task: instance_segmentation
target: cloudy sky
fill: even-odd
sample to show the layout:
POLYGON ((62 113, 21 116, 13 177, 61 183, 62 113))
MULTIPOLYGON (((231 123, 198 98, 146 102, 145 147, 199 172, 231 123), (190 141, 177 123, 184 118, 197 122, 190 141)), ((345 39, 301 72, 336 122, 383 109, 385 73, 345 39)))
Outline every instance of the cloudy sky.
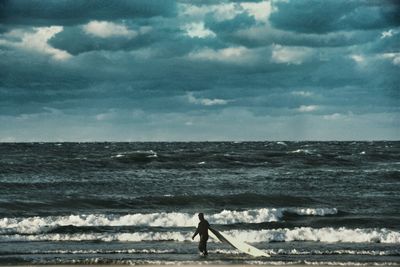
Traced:
POLYGON ((46 1, 0 0, 0 141, 91 141, 256 140, 400 140, 400 2, 395 0, 347 0, 211 1, 180 1, 158 0, 126 1, 62 0, 46 1))

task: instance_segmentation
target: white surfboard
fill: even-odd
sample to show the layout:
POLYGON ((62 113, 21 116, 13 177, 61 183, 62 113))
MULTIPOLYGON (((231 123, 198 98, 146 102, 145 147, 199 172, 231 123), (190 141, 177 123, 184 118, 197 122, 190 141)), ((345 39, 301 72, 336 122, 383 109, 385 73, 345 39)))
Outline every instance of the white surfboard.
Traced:
POLYGON ((225 242, 229 244, 235 248, 243 252, 253 256, 256 257, 270 257, 270 255, 261 250, 246 243, 230 236, 222 233, 214 229, 210 228, 209 229, 209 234, 211 237, 221 241, 221 242, 225 242))

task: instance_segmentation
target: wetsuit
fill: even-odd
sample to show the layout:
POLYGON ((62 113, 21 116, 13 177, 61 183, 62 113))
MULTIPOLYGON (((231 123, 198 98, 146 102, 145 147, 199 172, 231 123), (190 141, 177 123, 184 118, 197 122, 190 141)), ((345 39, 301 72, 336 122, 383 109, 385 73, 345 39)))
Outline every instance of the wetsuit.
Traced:
POLYGON ((208 229, 210 225, 209 224, 207 220, 202 220, 198 225, 198 226, 194 235, 192 236, 194 237, 198 234, 200 235, 199 250, 201 252, 205 255, 207 255, 208 254, 207 249, 207 241, 209 236, 208 235, 208 229))

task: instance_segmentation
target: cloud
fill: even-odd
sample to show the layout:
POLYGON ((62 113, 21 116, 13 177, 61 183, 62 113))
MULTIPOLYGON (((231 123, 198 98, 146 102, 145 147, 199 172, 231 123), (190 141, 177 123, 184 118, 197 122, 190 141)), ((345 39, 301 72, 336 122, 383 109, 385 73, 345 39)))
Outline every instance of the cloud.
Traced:
POLYGON ((279 45, 275 45, 273 46, 272 55, 272 61, 278 63, 300 64, 309 57, 312 53, 310 49, 302 47, 287 47, 279 45))
POLYGON ((33 0, 29 1, 19 0, 14 0, 10 1, 1 1, 0 8, 2 12, 0 18, 0 23, 37 26, 64 25, 62 26, 85 24, 92 20, 107 21, 120 19, 143 18, 155 17, 156 16, 170 17, 176 14, 176 2, 172 0, 165 0, 161 1, 155 0, 138 1, 122 0, 115 0, 111 1, 105 0, 90 1, 82 0, 69 0, 47 1, 33 0))
POLYGON ((48 44, 48 40, 52 38, 55 35, 63 30, 63 27, 59 26, 51 26, 49 27, 43 27, 33 28, 32 31, 20 30, 13 30, 5 34, 1 40, 0 38, 0 44, 34 52, 38 53, 45 54, 52 56, 55 60, 64 60, 68 59, 72 56, 67 52, 53 47, 48 44))
POLYGON ((248 29, 252 26, 257 25, 257 23, 253 16, 248 15, 250 14, 244 13, 240 13, 240 14, 231 19, 227 20, 220 21, 216 20, 211 17, 207 17, 205 20, 205 25, 213 31, 220 36, 225 39, 236 32, 237 31, 242 29, 243 30, 248 29))
POLYGON ((138 34, 137 32, 129 29, 124 25, 117 24, 112 22, 102 21, 98 21, 94 20, 83 26, 84 31, 88 34, 90 34, 98 37, 105 38, 117 36, 122 36, 128 38, 133 38, 137 36, 138 34))
POLYGON ((255 54, 250 50, 244 47, 229 47, 221 49, 213 50, 215 49, 206 48, 191 52, 188 54, 188 58, 192 60, 211 61, 216 61, 220 62, 231 63, 244 64, 253 62, 255 59, 255 54))
POLYGON ((201 98, 197 98, 192 94, 194 93, 189 93, 187 96, 189 103, 201 105, 205 106, 224 105, 228 104, 229 101, 222 99, 215 99, 201 98))
POLYGON ((51 114, 58 115, 63 114, 63 111, 62 110, 50 107, 43 107, 43 109, 44 111, 49 113, 51 114))
POLYGON ((106 112, 97 114, 95 115, 95 119, 98 121, 105 121, 115 119, 117 116, 118 118, 118 113, 116 109, 112 108, 113 109, 110 109, 106 112))
POLYGON ((341 30, 359 30, 382 29, 390 27, 400 26, 400 21, 398 18, 400 14, 400 9, 396 1, 385 0, 381 1, 356 1, 352 0, 348 1, 327 0, 322 2, 317 0, 307 1, 296 1, 290 0, 288 1, 280 1, 274 2, 273 11, 270 17, 270 21, 273 26, 279 29, 298 32, 309 33, 324 33, 341 30))
POLYGON ((310 97, 314 95, 312 92, 306 91, 295 91, 291 92, 292 95, 306 97, 310 97))
POLYGON ((257 2, 245 1, 241 3, 224 2, 216 4, 213 1, 212 4, 208 4, 205 2, 201 2, 204 3, 200 5, 196 5, 185 3, 180 3, 178 8, 180 15, 185 17, 189 17, 195 20, 203 20, 206 16, 211 15, 216 22, 221 22, 227 20, 232 20, 237 16, 241 14, 246 13, 254 18, 258 21, 265 23, 268 19, 269 15, 271 12, 271 5, 270 1, 263 1, 257 2))
POLYGON ((258 21, 265 22, 263 23, 267 22, 267 21, 272 10, 271 3, 270 1, 263 1, 259 2, 250 2, 242 3, 240 4, 242 8, 251 15, 258 21))
POLYGON ((18 140, 33 138, 56 139, 104 139, 116 137, 120 140, 159 140, 163 138, 174 139, 230 139, 307 138, 339 138, 352 137, 350 129, 355 132, 366 130, 355 137, 398 137, 398 125, 393 118, 398 118, 400 42, 397 7, 393 1, 225 1, 79 1, 0 1, 1 9, 7 13, 0 17, 0 120, 0 138, 12 137, 18 140), (233 132, 239 120, 250 131, 233 132))
POLYGON ((313 48, 324 47, 343 47, 353 45, 360 45, 375 40, 377 32, 373 31, 362 31, 358 30, 348 31, 342 30, 323 34, 315 33, 292 32, 292 31, 281 30, 274 28, 267 24, 263 25, 248 25, 248 27, 231 29, 232 33, 229 37, 229 41, 235 43, 252 47, 276 44, 286 46, 300 46, 313 48))
POLYGON ((361 63, 365 62, 365 58, 361 55, 353 54, 355 55, 352 55, 349 57, 357 63, 361 64, 361 63))
POLYGON ((64 50, 73 55, 77 55, 83 53, 93 51, 126 51, 138 49, 144 47, 150 47, 148 46, 158 40, 154 38, 162 38, 153 33, 153 28, 150 26, 144 26, 132 25, 129 27, 115 23, 103 22, 92 22, 83 26, 65 27, 63 31, 57 34, 50 39, 49 42, 53 47, 64 50), (117 29, 121 27, 121 31, 117 29))
POLYGON ((399 52, 400 50, 399 44, 400 42, 400 27, 396 28, 398 29, 393 29, 389 30, 390 34, 388 35, 382 35, 381 31, 377 32, 375 39, 373 40, 363 47, 366 54, 367 53, 373 54, 382 53, 392 53, 399 52))
POLYGON ((323 114, 323 118, 326 120, 349 120, 351 115, 353 114, 346 115, 339 113, 332 113, 334 114, 324 115, 323 114))
POLYGON ((320 108, 316 105, 301 105, 298 109, 298 111, 303 112, 312 112, 317 110, 318 109, 320 108))
POLYGON ((227 3, 207 5, 208 4, 197 6, 199 5, 194 5, 185 3, 181 3, 178 8, 180 16, 188 17, 197 20, 203 20, 206 15, 211 14, 216 21, 221 21, 233 19, 237 15, 243 11, 238 8, 239 6, 235 3, 227 3))
POLYGON ((396 32, 392 29, 391 29, 387 31, 383 31, 381 34, 381 37, 379 38, 383 39, 392 37, 393 35, 397 33, 398 32, 396 32))
POLYGON ((398 140, 398 132, 390 131, 396 124, 397 115, 393 113, 378 113, 354 114, 339 116, 333 120, 327 120, 324 116, 309 114, 300 114, 293 116, 271 116, 267 115, 257 116, 245 109, 231 108, 206 113, 161 113, 153 114, 140 110, 115 110, 123 120, 119 123, 111 120, 99 121, 94 117, 89 117, 85 114, 39 114, 21 123, 15 120, 15 117, 0 115, 0 124, 9 126, 0 128, 0 137, 6 141, 66 141, 70 140, 82 141, 183 141, 198 140, 202 141, 219 140, 352 140, 398 140), (247 127, 238 127, 238 123, 247 127), (57 121, 63 121, 60 126, 57 121))
POLYGON ((396 53, 383 53, 381 56, 382 58, 391 60, 394 65, 400 66, 400 52, 396 53))
POLYGON ((214 32, 204 27, 204 23, 200 22, 198 23, 191 23, 184 26, 183 29, 186 31, 187 35, 193 38, 197 37, 198 38, 215 37, 216 35, 214 32))

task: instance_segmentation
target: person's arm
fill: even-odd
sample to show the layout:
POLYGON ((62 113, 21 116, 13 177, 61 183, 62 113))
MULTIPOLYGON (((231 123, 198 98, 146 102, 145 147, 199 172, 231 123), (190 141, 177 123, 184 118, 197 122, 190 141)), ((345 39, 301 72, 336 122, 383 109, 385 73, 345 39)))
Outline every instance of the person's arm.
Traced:
POLYGON ((193 240, 195 237, 199 232, 199 228, 197 228, 193 236, 192 237, 193 240))

